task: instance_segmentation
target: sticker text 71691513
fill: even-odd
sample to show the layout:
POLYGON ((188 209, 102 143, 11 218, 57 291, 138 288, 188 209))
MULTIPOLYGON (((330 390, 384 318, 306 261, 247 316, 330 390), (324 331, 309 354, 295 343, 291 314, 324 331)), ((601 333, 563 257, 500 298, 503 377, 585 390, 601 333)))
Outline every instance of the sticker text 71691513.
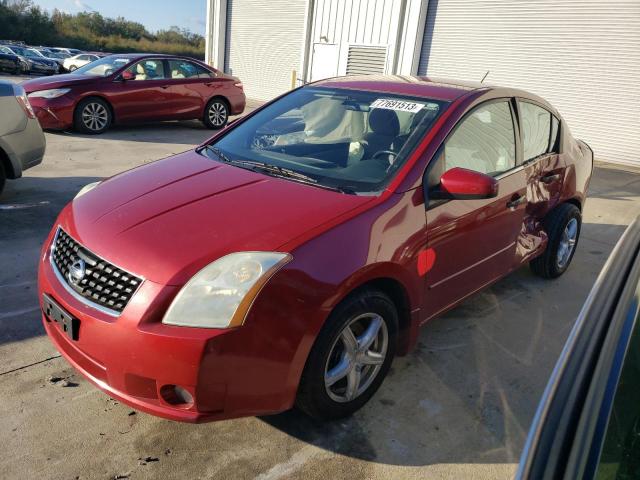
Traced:
POLYGON ((379 108, 406 112, 412 113, 416 113, 421 110, 424 106, 424 104, 415 102, 403 101, 405 100, 386 99, 380 98, 382 99, 376 99, 370 106, 371 109, 379 108))

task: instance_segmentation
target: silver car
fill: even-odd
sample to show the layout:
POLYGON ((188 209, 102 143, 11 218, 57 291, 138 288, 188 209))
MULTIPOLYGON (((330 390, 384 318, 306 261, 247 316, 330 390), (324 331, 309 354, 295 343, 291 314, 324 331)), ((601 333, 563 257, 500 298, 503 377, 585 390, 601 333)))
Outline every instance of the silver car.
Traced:
POLYGON ((0 194, 3 189, 7 179, 15 179, 21 177, 23 171, 41 163, 45 150, 45 137, 23 88, 19 85, 4 81, 0 81, 0 139, 0 194))

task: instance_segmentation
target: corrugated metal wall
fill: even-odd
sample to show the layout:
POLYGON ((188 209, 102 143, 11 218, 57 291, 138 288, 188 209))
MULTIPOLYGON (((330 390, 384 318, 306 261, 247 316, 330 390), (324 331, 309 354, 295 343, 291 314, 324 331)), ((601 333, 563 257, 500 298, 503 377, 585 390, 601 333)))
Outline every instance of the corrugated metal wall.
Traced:
POLYGON ((489 74, 485 83, 523 88, 547 99, 563 114, 575 136, 584 140, 592 146, 598 159, 615 162, 640 164, 640 0, 538 0, 534 1, 504 0, 430 0, 418 74, 480 81, 488 69, 489 74))
MULTIPOLYGON (((317 0, 315 4, 311 44, 318 43, 339 44, 338 75, 345 75, 347 71, 349 45, 374 45, 387 47, 385 71, 389 73, 392 69, 394 50, 398 33, 398 26, 402 1, 398 0, 317 0)), ((311 63, 313 59, 311 54, 311 63)))
POLYGON ((242 79, 248 99, 268 100, 283 93, 291 88, 292 70, 299 73, 303 49, 303 39, 305 26, 306 0, 227 0, 227 27, 225 62, 225 70, 242 79))

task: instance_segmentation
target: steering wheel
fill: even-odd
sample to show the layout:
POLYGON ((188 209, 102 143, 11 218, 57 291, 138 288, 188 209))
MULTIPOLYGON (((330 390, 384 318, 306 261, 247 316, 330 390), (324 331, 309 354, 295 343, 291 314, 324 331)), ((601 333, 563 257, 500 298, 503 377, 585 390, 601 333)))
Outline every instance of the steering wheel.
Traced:
POLYGON ((375 159, 380 156, 384 154, 388 155, 393 157, 393 159, 389 160, 389 164, 392 165, 397 157, 399 153, 389 150, 379 150, 381 151, 377 151, 374 155, 372 155, 371 159, 375 159))

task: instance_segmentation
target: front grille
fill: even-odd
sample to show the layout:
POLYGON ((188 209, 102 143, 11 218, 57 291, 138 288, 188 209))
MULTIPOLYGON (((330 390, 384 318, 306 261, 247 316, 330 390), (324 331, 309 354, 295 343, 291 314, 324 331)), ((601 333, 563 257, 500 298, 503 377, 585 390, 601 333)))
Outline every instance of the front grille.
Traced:
POLYGON ((89 301, 118 313, 122 312, 141 283, 142 279, 127 272, 100 258, 85 248, 60 228, 59 228, 54 241, 54 247, 52 253, 52 262, 62 277, 63 281, 74 291, 89 301))

